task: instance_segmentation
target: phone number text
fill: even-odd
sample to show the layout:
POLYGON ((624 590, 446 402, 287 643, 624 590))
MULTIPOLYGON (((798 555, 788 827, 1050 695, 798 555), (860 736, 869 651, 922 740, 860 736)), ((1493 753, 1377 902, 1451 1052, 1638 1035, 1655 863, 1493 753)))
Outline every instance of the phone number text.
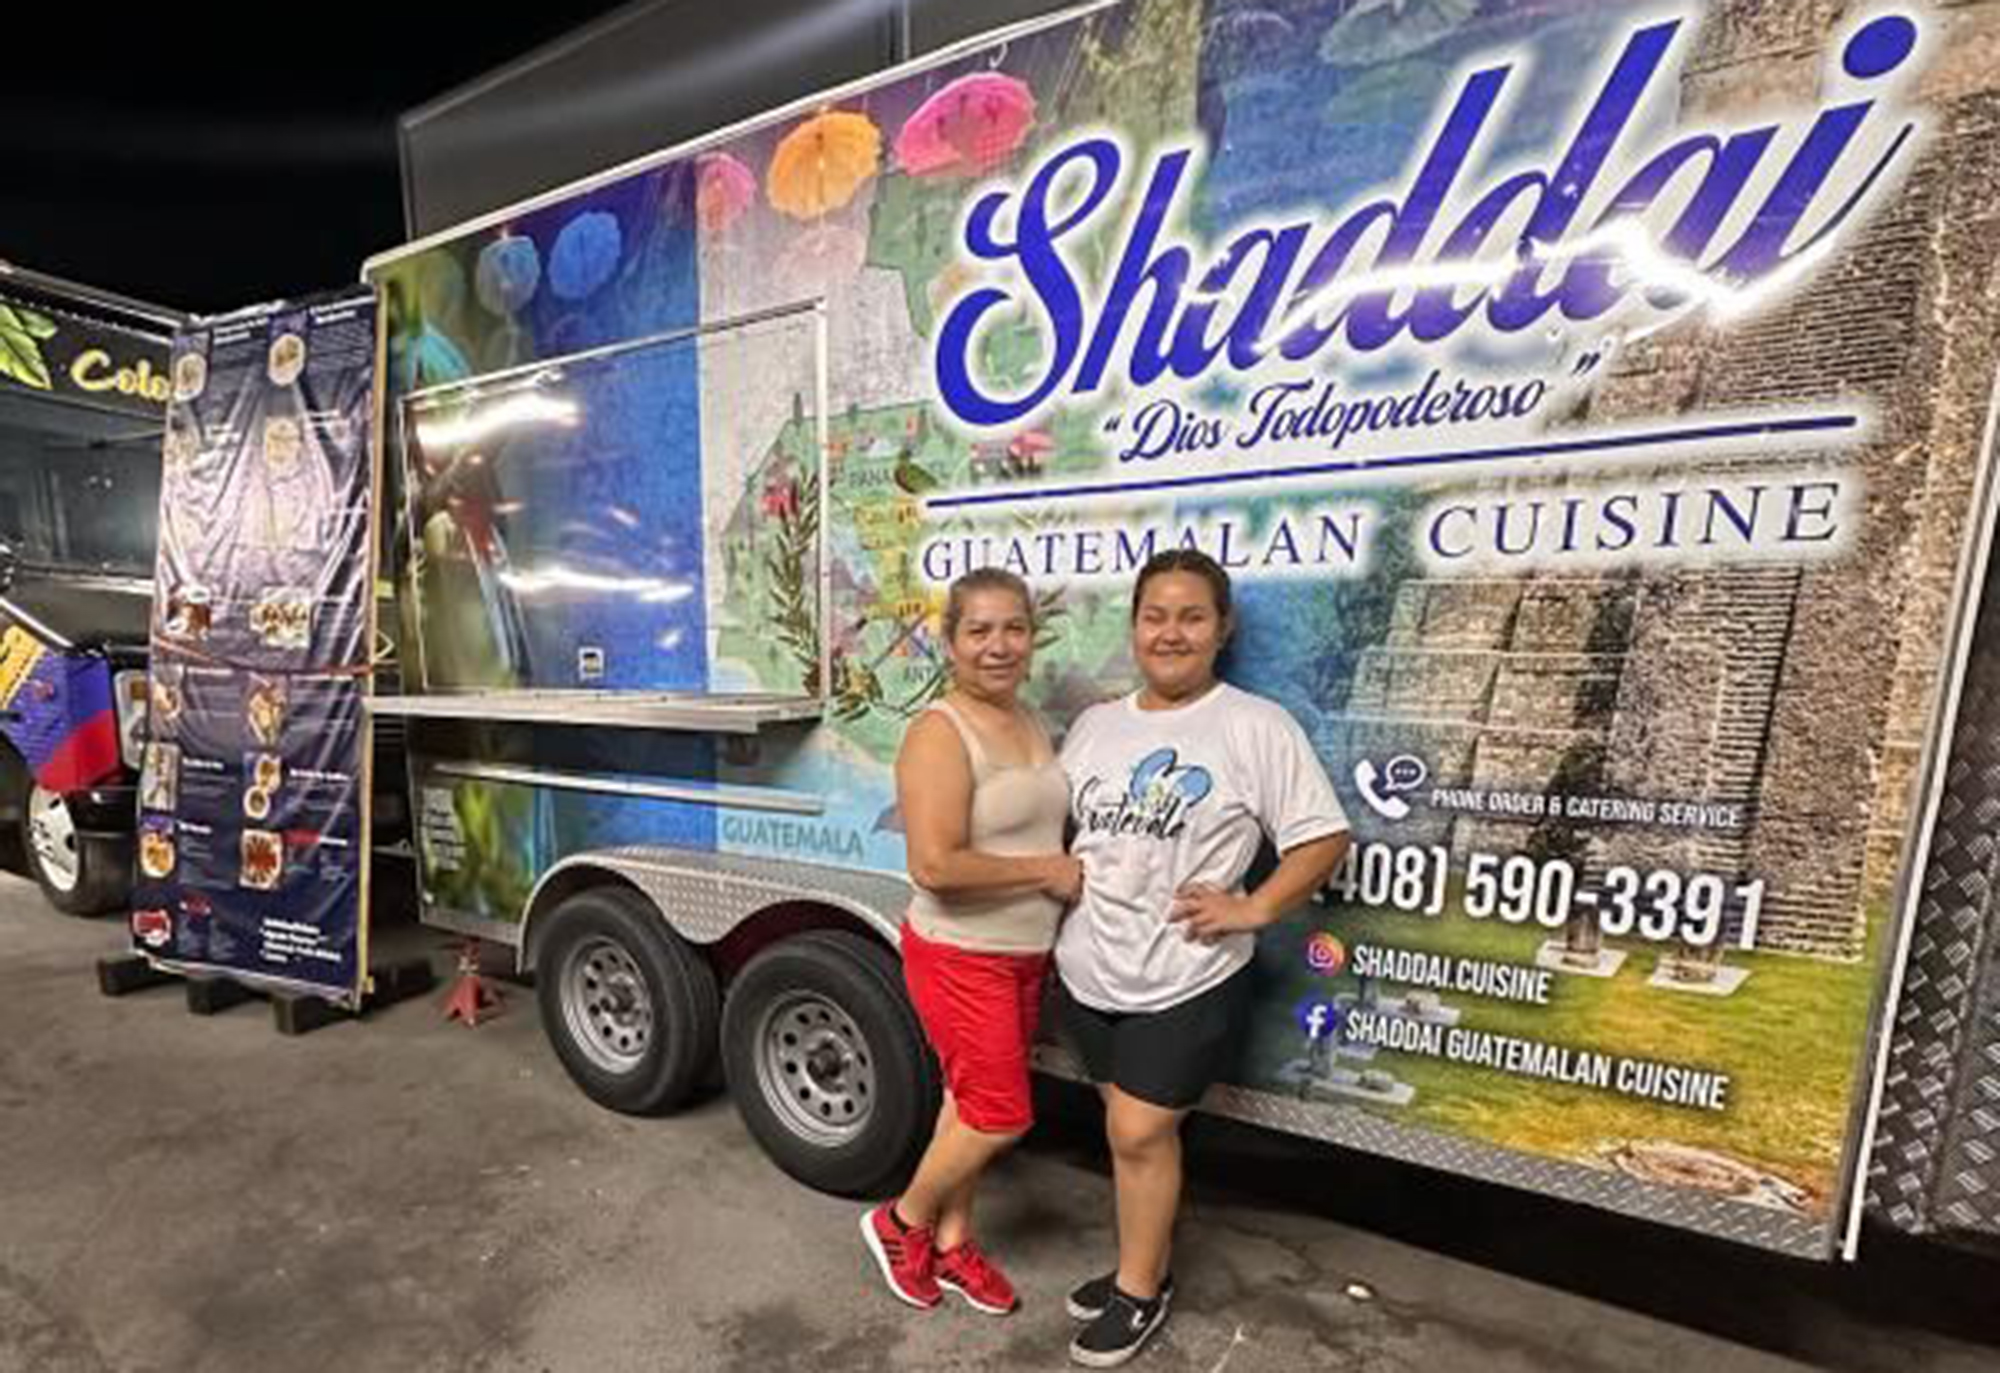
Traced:
POLYGON ((1455 875, 1462 880, 1461 910, 1470 919, 1561 930, 1578 921, 1594 921, 1603 935, 1704 948, 1723 942, 1745 950, 1755 949, 1765 887, 1763 879, 1740 883, 1716 874, 1613 866, 1592 882, 1567 860, 1483 853, 1468 854, 1462 874, 1454 873, 1450 852, 1442 846, 1422 847, 1369 844, 1352 847, 1328 887, 1329 895, 1348 905, 1434 917, 1444 914, 1455 875))

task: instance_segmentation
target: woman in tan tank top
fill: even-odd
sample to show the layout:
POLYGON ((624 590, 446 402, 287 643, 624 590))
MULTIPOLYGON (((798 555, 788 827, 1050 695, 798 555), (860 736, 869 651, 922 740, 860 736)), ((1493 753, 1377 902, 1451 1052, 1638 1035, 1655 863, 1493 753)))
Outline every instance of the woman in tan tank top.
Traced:
POLYGON ((1042 725, 1017 697, 1031 665, 1035 628, 1030 589, 1011 573, 988 568, 960 578, 950 589, 943 625, 953 682, 950 692, 911 725, 897 761, 897 787, 915 896, 903 928, 904 968, 910 995, 943 1067, 947 1090, 932 1141, 903 1197, 867 1212, 860 1228, 892 1292, 912 1306, 934 1307, 948 1289, 987 1314, 1005 1315, 1019 1304, 1011 1285, 978 1247, 971 1234, 973 1192, 981 1172, 1032 1125, 1027 1066, 1055 929, 1063 910, 1081 891, 1082 868, 1062 850, 1069 789, 1042 725))

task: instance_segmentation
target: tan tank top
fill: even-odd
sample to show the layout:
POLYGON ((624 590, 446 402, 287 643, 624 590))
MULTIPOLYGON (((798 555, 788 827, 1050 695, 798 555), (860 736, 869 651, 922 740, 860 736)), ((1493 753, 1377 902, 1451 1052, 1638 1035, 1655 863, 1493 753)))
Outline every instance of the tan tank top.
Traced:
MULTIPOLYGON (((964 742, 971 768, 973 787, 968 847, 1001 857, 1061 853, 1069 798, 1066 778, 1040 723, 1031 712, 1025 712, 1034 730, 1036 760, 1022 765, 995 765, 970 722, 945 700, 929 706, 950 721, 964 742)), ((922 938, 973 951, 1018 954, 1041 954, 1051 949, 1062 907, 1055 899, 1039 891, 1021 891, 970 900, 947 900, 916 887, 908 917, 922 938)))

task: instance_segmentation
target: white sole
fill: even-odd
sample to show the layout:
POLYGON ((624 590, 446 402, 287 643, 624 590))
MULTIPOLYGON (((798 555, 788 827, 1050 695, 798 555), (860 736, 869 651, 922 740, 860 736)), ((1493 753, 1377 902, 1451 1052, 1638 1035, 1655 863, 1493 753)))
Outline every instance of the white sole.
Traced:
MULTIPOLYGON (((1071 1319, 1083 1322, 1093 1321, 1102 1314, 1103 1308, 1090 1309, 1082 1306, 1070 1298, 1066 1298, 1065 1309, 1071 1319)), ((1168 1286, 1163 1291, 1168 1301, 1171 1301, 1172 1287, 1168 1286)))
POLYGON ((991 1316, 1005 1316, 1013 1314, 1018 1309, 1018 1305, 1010 1307, 998 1307, 979 1301, 963 1288, 941 1278, 939 1284, 942 1290, 954 1294, 975 1310, 991 1316))
POLYGON ((1159 1312, 1147 1334, 1136 1344, 1124 1350, 1109 1354, 1098 1354, 1080 1350, 1072 1343, 1069 1350, 1071 1362, 1080 1366, 1099 1369, 1118 1367, 1138 1356, 1165 1323, 1171 1300, 1170 1293, 1163 1293, 1159 1312))
POLYGON ((876 1261, 886 1286, 897 1299, 916 1309, 929 1311, 936 1304, 922 1302, 905 1294, 894 1279, 892 1265, 871 1222, 873 1212, 869 1211, 861 1217, 860 1228, 869 1251, 876 1261))

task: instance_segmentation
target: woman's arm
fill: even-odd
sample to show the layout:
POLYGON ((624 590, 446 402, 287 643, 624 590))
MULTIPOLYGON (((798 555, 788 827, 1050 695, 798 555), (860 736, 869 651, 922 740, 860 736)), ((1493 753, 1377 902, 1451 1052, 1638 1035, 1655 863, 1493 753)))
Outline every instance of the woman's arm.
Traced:
POLYGON ((1349 834, 1343 832, 1304 842, 1284 853, 1277 867, 1256 890, 1239 896, 1205 884, 1190 884, 1178 893, 1168 919, 1181 925, 1185 937, 1213 944, 1227 934, 1258 930, 1272 924, 1325 883, 1339 863, 1349 842, 1349 834))
POLYGON ((983 853, 968 846, 973 783, 964 745, 949 722, 929 713, 910 725, 896 765, 898 802, 905 826, 909 873, 913 883, 944 899, 970 897, 1037 889, 1065 903, 1074 902, 1082 887, 1082 868, 1078 860, 1064 853, 1012 857, 983 853))

